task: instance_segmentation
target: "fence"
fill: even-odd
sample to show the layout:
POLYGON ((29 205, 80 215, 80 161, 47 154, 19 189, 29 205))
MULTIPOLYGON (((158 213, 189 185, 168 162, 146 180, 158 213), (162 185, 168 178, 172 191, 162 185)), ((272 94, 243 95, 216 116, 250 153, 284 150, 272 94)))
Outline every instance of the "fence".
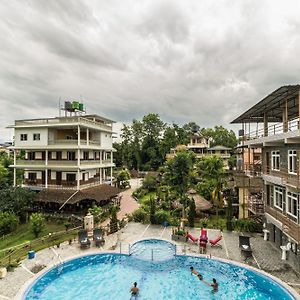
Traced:
POLYGON ((17 264, 21 259, 25 257, 30 250, 38 251, 42 249, 56 245, 58 245, 63 242, 67 240, 73 241, 77 236, 79 227, 77 227, 67 231, 63 231, 55 233, 50 234, 46 236, 27 242, 17 246, 2 250, 0 250, 0 266, 7 267, 17 264))

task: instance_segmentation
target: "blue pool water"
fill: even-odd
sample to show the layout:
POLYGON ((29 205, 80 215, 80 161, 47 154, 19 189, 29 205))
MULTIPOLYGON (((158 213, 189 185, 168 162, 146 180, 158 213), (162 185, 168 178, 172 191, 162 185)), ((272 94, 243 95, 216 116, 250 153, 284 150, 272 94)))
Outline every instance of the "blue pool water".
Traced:
POLYGON ((57 299, 98 299, 121 300, 130 299, 129 291, 133 282, 137 281, 140 292, 138 299, 156 300, 165 299, 171 300, 206 299, 258 299, 262 300, 267 299, 290 300, 295 298, 286 290, 270 278, 256 272, 224 262, 204 258, 185 256, 174 256, 174 245, 165 241, 153 240, 144 240, 132 246, 132 256, 117 254, 100 254, 81 257, 67 262, 62 265, 50 270, 35 282, 24 295, 23 299, 57 299), (192 266, 202 274, 205 280, 210 282, 214 276, 219 283, 219 290, 216 294, 211 292, 211 288, 203 283, 195 276, 190 273, 190 266, 192 266), (162 255, 163 259, 155 259, 156 255, 152 255, 152 250, 158 250, 162 255))

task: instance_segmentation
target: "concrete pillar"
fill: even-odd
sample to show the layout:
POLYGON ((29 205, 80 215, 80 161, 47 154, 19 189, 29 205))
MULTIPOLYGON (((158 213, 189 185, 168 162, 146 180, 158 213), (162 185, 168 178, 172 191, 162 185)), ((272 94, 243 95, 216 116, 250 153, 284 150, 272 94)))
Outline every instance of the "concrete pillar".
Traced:
POLYGON ((101 185, 103 181, 102 178, 102 173, 103 169, 101 167, 100 169, 100 183, 101 185))
POLYGON ((110 171, 110 184, 112 187, 113 183, 112 177, 113 175, 113 169, 111 166, 110 171))
POLYGON ((113 151, 111 151, 111 165, 113 162, 113 151))
POLYGON ((78 124, 77 128, 78 142, 78 148, 80 145, 80 127, 78 124))
POLYGON ((86 132, 86 142, 88 146, 89 144, 89 130, 87 127, 86 132))
POLYGON ((80 171, 78 167, 77 172, 77 190, 81 189, 80 188, 80 171))
POLYGON ((14 148, 13 152, 14 158, 14 172, 13 177, 14 175, 13 180, 13 185, 15 188, 16 184, 16 151, 14 148))

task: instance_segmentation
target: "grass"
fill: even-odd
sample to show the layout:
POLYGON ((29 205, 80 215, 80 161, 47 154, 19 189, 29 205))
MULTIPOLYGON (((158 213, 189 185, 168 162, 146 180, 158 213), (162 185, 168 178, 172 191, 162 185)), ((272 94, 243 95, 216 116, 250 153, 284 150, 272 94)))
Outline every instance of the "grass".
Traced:
POLYGON ((195 227, 202 227, 214 229, 218 229, 222 228, 222 229, 226 228, 226 217, 224 216, 219 216, 218 219, 216 215, 212 215, 208 218, 204 218, 208 221, 205 223, 208 225, 204 226, 203 225, 203 218, 198 221, 200 222, 195 222, 195 227))
MULTIPOLYGON (((0 250, 18 245, 27 242, 34 240, 35 238, 34 234, 31 231, 30 224, 28 223, 26 224, 20 224, 17 229, 17 230, 12 233, 3 239, 0 240, 0 250)), ((45 227, 40 236, 44 236, 50 233, 65 230, 65 228, 64 224, 59 224, 51 222, 47 222, 45 227)))

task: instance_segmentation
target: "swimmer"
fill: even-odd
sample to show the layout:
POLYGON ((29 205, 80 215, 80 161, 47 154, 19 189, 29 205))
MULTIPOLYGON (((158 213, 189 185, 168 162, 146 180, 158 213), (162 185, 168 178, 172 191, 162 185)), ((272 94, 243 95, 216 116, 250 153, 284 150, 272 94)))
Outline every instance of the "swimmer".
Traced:
POLYGON ((200 279, 198 280, 203 280, 203 276, 196 270, 191 266, 190 268, 191 274, 197 275, 196 276, 200 279))

